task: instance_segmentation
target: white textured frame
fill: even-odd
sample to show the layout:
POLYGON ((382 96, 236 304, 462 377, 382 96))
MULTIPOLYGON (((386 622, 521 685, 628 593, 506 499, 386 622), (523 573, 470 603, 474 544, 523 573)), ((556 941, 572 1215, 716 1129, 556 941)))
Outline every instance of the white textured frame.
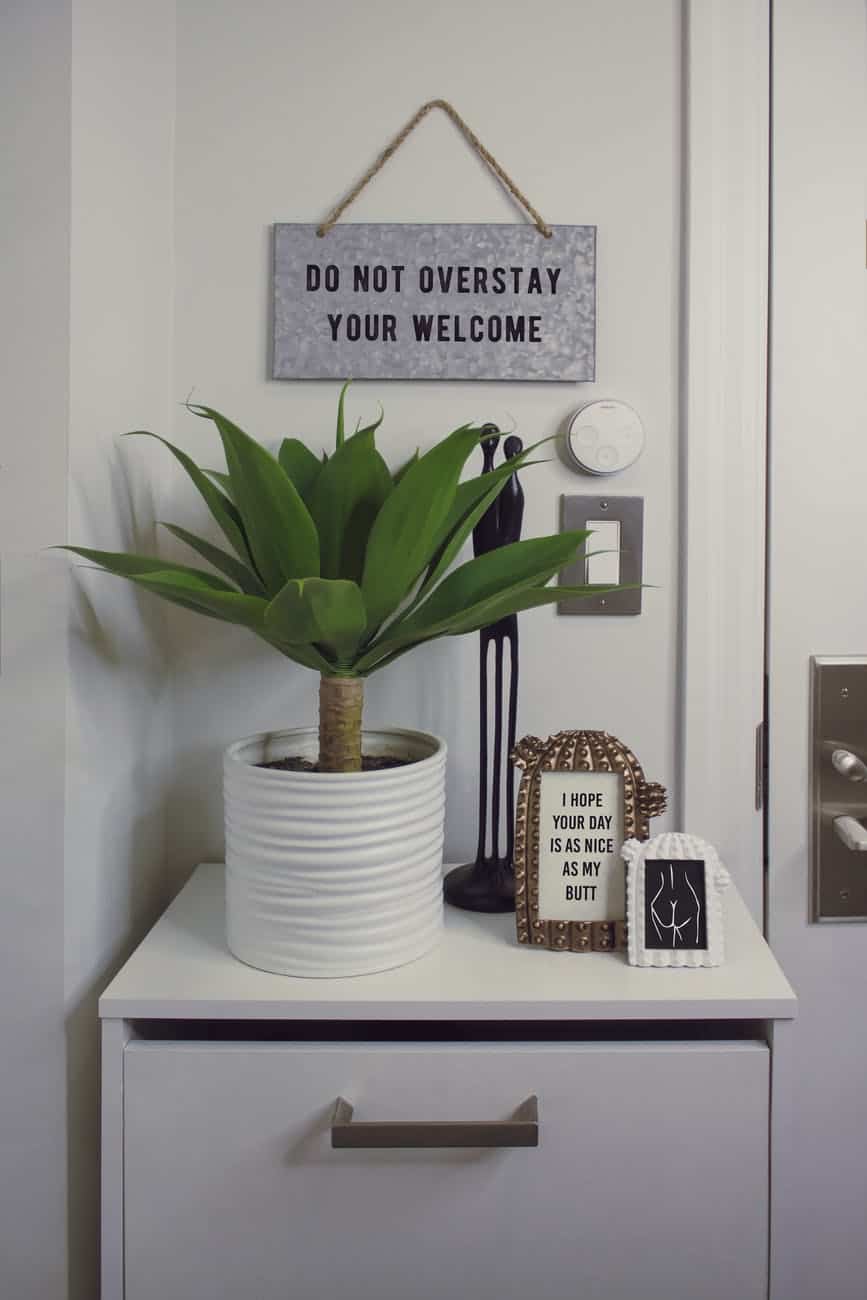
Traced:
POLYGON ((764 630, 770 75, 770 0, 685 0, 685 158, 684 453, 681 487, 683 504, 683 678, 680 790, 682 823, 702 828, 736 869, 739 889, 757 922, 762 925, 763 816, 756 808, 755 734, 764 717, 764 630))
POLYGON ((722 965, 724 958, 724 931, 721 894, 730 883, 730 877, 713 846, 702 839, 682 833, 664 832, 645 842, 630 838, 623 846, 622 855, 627 865, 626 874, 627 945, 629 964, 644 967, 665 967, 697 968, 722 965), (707 945, 706 949, 647 949, 644 944, 646 907, 645 886, 645 862, 659 860, 702 860, 705 864, 705 898, 707 945))

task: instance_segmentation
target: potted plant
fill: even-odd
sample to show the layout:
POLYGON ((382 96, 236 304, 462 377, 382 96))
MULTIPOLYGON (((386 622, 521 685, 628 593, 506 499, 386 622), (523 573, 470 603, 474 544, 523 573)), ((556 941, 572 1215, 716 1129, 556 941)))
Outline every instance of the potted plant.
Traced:
POLYGON ((487 434, 480 428, 464 425, 392 474, 374 443, 380 420, 347 436, 344 426, 345 385, 339 397, 335 451, 320 458, 296 438, 284 439, 276 457, 216 409, 190 404, 190 412, 213 422, 223 444, 226 472, 201 469, 185 452, 160 438, 187 472, 231 549, 167 523, 169 531, 209 563, 208 570, 145 556, 68 547, 77 554, 186 609, 248 628, 291 661, 319 674, 319 727, 268 732, 230 745, 224 759, 228 945, 238 958, 261 969, 308 976, 355 975, 388 968, 418 957, 435 944, 441 926, 445 743, 435 736, 409 731, 362 732, 363 680, 426 641, 476 631, 504 616, 588 590, 547 586, 588 536, 582 530, 520 541, 452 567, 463 545, 514 471, 529 462, 532 447, 490 473, 460 480, 468 459, 487 434))

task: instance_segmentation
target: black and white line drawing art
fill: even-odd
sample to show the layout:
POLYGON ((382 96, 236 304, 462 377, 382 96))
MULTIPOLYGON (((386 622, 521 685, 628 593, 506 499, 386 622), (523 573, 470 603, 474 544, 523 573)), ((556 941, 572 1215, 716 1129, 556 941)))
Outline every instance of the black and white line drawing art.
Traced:
POLYGON ((621 852, 626 865, 626 914, 628 962, 632 965, 647 967, 681 967, 694 968, 720 965, 724 960, 722 895, 730 882, 730 876, 713 845, 698 837, 681 832, 664 832, 647 841, 631 838, 623 844, 621 852))
MULTIPOLYGON (((646 864, 647 877, 645 886, 648 896, 648 907, 649 919, 661 947, 703 947, 702 934, 704 927, 704 904, 688 875, 684 874, 683 882, 688 890, 687 897, 675 886, 675 864, 671 862, 663 864, 646 864)), ((678 869, 686 864, 678 863, 678 869)))

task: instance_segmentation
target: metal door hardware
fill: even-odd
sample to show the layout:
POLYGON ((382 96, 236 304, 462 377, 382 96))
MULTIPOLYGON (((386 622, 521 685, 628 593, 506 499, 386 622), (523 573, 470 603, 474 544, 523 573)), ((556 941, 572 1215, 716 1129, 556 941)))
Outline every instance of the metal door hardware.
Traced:
POLYGON ((836 817, 833 822, 834 831, 849 851, 857 852, 867 852, 867 830, 861 822, 852 816, 836 817))
POLYGON ((856 755, 847 750, 838 748, 833 750, 831 754, 831 762, 838 773, 854 783, 862 782, 867 780, 867 765, 856 755))
POLYGON ((815 921, 867 921, 867 656, 849 657, 816 656, 812 660, 810 835, 811 883, 811 919, 815 921))
POLYGON ((756 726, 755 737, 755 771, 754 794, 754 806, 756 811, 760 811, 764 806, 766 795, 767 761, 767 728, 764 720, 756 726))
POLYGON ((484 1148, 539 1147, 538 1098, 532 1094, 517 1109, 511 1119, 487 1121, 412 1121, 358 1122, 353 1120, 353 1106, 343 1098, 337 1098, 331 1124, 331 1144, 333 1148, 373 1149, 416 1148, 484 1148))

